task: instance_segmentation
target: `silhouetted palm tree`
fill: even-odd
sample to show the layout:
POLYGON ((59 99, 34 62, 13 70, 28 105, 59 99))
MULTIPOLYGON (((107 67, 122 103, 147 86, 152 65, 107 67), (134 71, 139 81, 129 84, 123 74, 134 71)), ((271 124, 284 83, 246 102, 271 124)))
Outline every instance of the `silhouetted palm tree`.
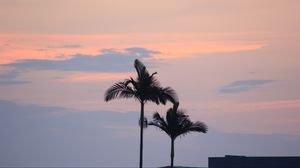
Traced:
POLYGON ((132 78, 126 79, 122 82, 119 82, 115 84, 108 89, 105 94, 105 101, 109 101, 116 98, 133 98, 139 101, 141 106, 140 117, 140 158, 139 167, 141 168, 143 165, 143 139, 144 115, 144 104, 149 101, 154 102, 157 104, 166 104, 167 101, 171 101, 173 104, 179 101, 178 100, 176 93, 173 89, 169 87, 163 88, 158 81, 154 76, 156 72, 150 75, 143 63, 136 59, 134 63, 134 66, 137 72, 138 76, 136 80, 132 78))
POLYGON ((153 118, 153 122, 152 120, 149 124, 157 127, 166 133, 171 139, 171 156, 170 154, 171 160, 171 168, 173 168, 174 160, 174 142, 177 137, 180 136, 184 135, 191 132, 199 132, 206 133, 207 131, 207 126, 203 123, 198 121, 196 122, 192 122, 189 118, 189 116, 185 114, 186 113, 182 110, 177 110, 177 105, 176 107, 170 108, 167 112, 166 117, 166 121, 163 117, 162 118, 158 112, 154 113, 153 118))

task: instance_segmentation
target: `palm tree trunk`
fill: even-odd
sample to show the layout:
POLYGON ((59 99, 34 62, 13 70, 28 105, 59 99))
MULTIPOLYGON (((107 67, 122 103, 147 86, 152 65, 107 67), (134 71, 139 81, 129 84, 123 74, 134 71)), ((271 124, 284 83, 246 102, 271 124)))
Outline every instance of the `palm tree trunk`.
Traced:
POLYGON ((171 166, 169 167, 173 168, 174 162, 174 140, 175 139, 171 138, 171 166))
POLYGON ((143 133, 144 117, 144 103, 145 102, 141 101, 141 106, 140 121, 140 157, 139 164, 139 168, 142 168, 143 166, 143 133))

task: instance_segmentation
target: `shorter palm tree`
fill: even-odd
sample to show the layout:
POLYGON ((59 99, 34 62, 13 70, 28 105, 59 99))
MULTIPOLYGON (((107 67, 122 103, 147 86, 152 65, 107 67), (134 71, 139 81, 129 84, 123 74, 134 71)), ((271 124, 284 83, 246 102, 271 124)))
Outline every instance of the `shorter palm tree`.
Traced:
POLYGON ((203 123, 199 121, 195 122, 192 122, 183 110, 177 110, 177 105, 167 111, 166 117, 166 121, 163 117, 162 118, 158 112, 154 113, 153 118, 153 122, 152 120, 149 124, 157 127, 166 133, 171 139, 171 156, 170 154, 171 160, 171 168, 173 168, 174 160, 174 142, 177 137, 180 136, 186 135, 187 133, 194 132, 199 132, 206 133, 207 131, 207 126, 203 123))

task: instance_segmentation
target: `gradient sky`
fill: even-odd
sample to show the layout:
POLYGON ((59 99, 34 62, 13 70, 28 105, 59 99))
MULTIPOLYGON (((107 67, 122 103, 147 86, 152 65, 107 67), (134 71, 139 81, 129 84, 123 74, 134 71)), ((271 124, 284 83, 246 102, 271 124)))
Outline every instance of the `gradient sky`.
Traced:
MULTIPOLYGON (((0 166, 138 166, 138 128, 139 104, 133 100, 118 100, 107 103, 103 100, 105 90, 114 83, 128 77, 136 75, 132 62, 137 58, 143 61, 151 72, 158 72, 157 77, 163 86, 171 86, 177 91, 180 101, 180 107, 186 110, 193 121, 199 120, 205 122, 209 128, 208 134, 192 134, 177 140, 175 147, 175 165, 207 166, 207 156, 222 156, 226 154, 267 156, 274 155, 300 155, 300 58, 300 21, 300 0, 199 0, 181 1, 167 0, 163 1, 117 0, 0 0, 0 136, 0 166)), ((153 127, 145 130, 145 165, 151 167, 169 165, 169 138, 153 127)), ((145 108, 148 119, 157 110, 163 115, 171 105, 161 106, 147 104, 145 108)))

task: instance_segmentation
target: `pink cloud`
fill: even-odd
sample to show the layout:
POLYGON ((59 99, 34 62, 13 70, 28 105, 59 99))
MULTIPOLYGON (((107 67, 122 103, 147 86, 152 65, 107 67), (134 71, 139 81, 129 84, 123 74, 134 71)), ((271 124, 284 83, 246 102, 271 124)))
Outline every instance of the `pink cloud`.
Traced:
POLYGON ((248 110, 257 110, 274 109, 300 109, 300 100, 296 99, 297 100, 279 100, 263 102, 251 103, 244 103, 239 105, 240 108, 248 110))
POLYGON ((131 72, 127 72, 129 73, 79 73, 73 74, 68 76, 61 80, 69 81, 82 82, 100 81, 118 80, 121 80, 127 78, 131 76, 134 76, 135 74, 131 72))
POLYGON ((56 60, 69 58, 71 56, 77 54, 94 55, 99 54, 101 49, 110 48, 121 49, 133 47, 140 47, 158 51, 162 53, 154 55, 155 58, 163 59, 184 58, 197 55, 204 53, 237 52, 241 51, 256 50, 261 48, 267 45, 266 41, 262 40, 262 37, 268 35, 264 33, 172 33, 164 34, 160 33, 154 34, 153 33, 147 34, 94 34, 82 35, 70 34, 66 35, 62 34, 17 34, 12 33, 8 34, 0 34, 0 49, 1 59, 0 64, 10 63, 16 61, 24 59, 43 59, 56 60), (79 47, 61 47, 64 46, 73 46, 75 45, 79 47), (252 40, 244 40, 248 38, 252 40), (59 47, 52 47, 54 46, 61 46, 59 47))

